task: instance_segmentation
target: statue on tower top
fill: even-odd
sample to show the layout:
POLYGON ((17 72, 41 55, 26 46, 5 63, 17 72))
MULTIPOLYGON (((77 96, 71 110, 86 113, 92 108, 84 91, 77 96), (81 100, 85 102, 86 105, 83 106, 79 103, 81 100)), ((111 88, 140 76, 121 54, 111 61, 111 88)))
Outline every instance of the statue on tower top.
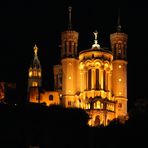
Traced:
POLYGON ((94 32, 93 32, 95 36, 95 40, 97 40, 98 33, 97 30, 94 32))
POLYGON ((98 31, 97 30, 93 32, 93 33, 95 37, 94 44, 92 45, 93 49, 95 47, 100 48, 100 44, 99 46, 97 38, 98 36, 98 31))
POLYGON ((34 49, 34 55, 37 56, 38 48, 36 44, 35 45, 33 49, 34 49))

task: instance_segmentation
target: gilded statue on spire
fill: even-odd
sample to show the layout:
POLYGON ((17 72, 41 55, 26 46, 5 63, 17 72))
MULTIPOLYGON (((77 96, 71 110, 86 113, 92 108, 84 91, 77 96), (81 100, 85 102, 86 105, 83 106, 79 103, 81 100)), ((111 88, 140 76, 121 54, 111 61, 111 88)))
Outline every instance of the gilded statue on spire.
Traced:
POLYGON ((35 56, 37 56, 38 48, 35 43, 34 49, 33 47, 35 56))
POLYGON ((97 30, 94 32, 93 32, 95 36, 95 40, 97 40, 98 33, 97 30))
POLYGON ((93 43, 92 47, 96 47, 100 48, 100 44, 99 46, 98 41, 97 39, 98 35, 97 29, 94 33, 93 31, 95 37, 94 44, 93 43))

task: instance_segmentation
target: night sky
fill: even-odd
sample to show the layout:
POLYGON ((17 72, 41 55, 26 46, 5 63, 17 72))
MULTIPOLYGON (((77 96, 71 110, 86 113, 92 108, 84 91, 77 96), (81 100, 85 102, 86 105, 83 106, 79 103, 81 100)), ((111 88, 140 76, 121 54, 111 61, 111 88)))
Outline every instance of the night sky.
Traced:
POLYGON ((110 48, 109 39, 110 33, 116 32, 118 9, 120 6, 122 31, 128 34, 128 47, 127 51, 128 57, 128 94, 129 102, 133 102, 135 98, 141 98, 145 97, 148 98, 147 89, 147 70, 148 64, 147 60, 148 58, 147 54, 148 46, 148 25, 147 21, 148 17, 148 8, 146 3, 120 1, 116 3, 115 2, 101 1, 97 0, 85 1, 52 0, 40 1, 39 0, 27 1, 15 0, 13 1, 8 0, 4 2, 1 2, 0 7, 0 66, 1 70, 0 75, 0 80, 16 82, 20 94, 25 94, 27 86, 28 69, 33 58, 33 47, 36 43, 39 49, 38 55, 42 66, 43 74, 43 87, 49 90, 53 90, 53 74, 52 69, 54 65, 59 63, 60 53, 60 47, 59 49, 61 32, 67 29, 68 23, 68 6, 72 5, 72 28, 79 32, 79 44, 78 51, 81 51, 90 48, 93 43, 94 38, 93 31, 98 29, 98 41, 101 46, 110 48))

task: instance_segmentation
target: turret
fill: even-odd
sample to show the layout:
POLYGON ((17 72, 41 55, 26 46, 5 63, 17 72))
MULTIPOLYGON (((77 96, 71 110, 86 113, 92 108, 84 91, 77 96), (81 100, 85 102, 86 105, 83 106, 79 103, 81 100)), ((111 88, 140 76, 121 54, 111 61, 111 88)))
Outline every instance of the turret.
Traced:
POLYGON ((28 96, 29 102, 39 102, 39 89, 41 86, 42 80, 41 76, 42 78, 42 71, 40 62, 38 58, 37 51, 38 53, 38 47, 35 45, 33 49, 34 49, 34 57, 33 62, 32 62, 28 71, 28 96))
POLYGON ((62 50, 61 55, 62 61, 61 59, 62 67, 62 90, 63 98, 62 102, 65 107, 75 107, 75 97, 76 93, 78 90, 79 85, 78 80, 78 64, 79 64, 77 55, 78 37, 78 32, 72 30, 71 17, 71 12, 72 8, 70 6, 69 8, 69 21, 68 28, 66 31, 62 32, 61 36, 61 40, 62 50))
POLYGON ((78 32, 77 32, 73 30, 72 31, 71 17, 71 13, 72 7, 69 7, 69 17, 68 30, 67 30, 63 32, 62 31, 61 38, 61 42, 62 40, 61 46, 62 50, 61 52, 61 56, 62 58, 66 58, 70 57, 75 58, 77 57, 77 53, 78 39, 78 32))
POLYGON ((127 115, 127 43, 128 35, 124 33, 121 32, 120 18, 120 14, 119 13, 118 18, 117 31, 114 33, 110 34, 111 47, 113 54, 113 63, 112 82, 112 91, 116 101, 117 101, 117 106, 116 111, 117 109, 116 115, 117 117, 122 116, 122 117, 127 115))

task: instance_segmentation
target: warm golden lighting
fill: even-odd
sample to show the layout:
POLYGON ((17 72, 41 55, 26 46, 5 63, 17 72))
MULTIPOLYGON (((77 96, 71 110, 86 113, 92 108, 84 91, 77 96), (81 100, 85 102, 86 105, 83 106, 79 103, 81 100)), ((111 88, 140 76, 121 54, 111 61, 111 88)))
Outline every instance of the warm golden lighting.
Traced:
POLYGON ((90 103, 86 104, 86 109, 90 109, 90 104, 88 104, 90 103))
POLYGON ((39 86, 38 85, 38 82, 34 82, 36 81, 32 82, 32 86, 35 87, 39 86))
POLYGON ((29 77, 32 77, 32 71, 29 72, 29 77))
POLYGON ((83 69, 84 67, 84 66, 81 62, 80 64, 80 69, 83 69))
POLYGON ((100 101, 96 101, 98 102, 95 102, 94 107, 94 109, 100 109, 101 108, 101 104, 100 101))
POLYGON ((37 56, 38 48, 36 45, 36 43, 34 47, 34 52, 35 56, 37 56))
MULTIPOLYGON (((110 38, 111 42, 111 51, 106 48, 101 48, 98 42, 98 33, 96 30, 94 33, 94 43, 90 49, 84 50, 77 54, 78 39, 79 33, 75 31, 71 30, 71 19, 69 25, 69 30, 62 32, 61 41, 61 58, 58 65, 54 65, 54 89, 55 91, 51 93, 47 91, 42 92, 41 91, 39 95, 39 88, 42 86, 41 81, 42 83, 41 74, 42 76, 40 63, 37 55, 38 49, 35 44, 34 51, 34 63, 29 70, 29 87, 32 87, 32 91, 35 99, 40 96, 41 100, 39 101, 46 103, 46 105, 57 104, 61 103, 65 107, 76 107, 86 109, 90 117, 89 124, 92 126, 97 126, 101 124, 106 126, 109 122, 115 118, 122 116, 127 116, 127 69, 126 53, 125 50, 127 39, 127 35, 119 32, 111 34, 110 38), (122 104, 122 108, 118 109, 118 104, 122 104)), ((71 8, 70 11, 71 14, 71 8)))
POLYGON ((33 76, 37 76, 37 71, 33 71, 33 76))
POLYGON ((38 72, 38 76, 41 77, 41 72, 38 72))
POLYGON ((103 65, 107 68, 108 68, 108 64, 106 63, 103 65))
POLYGON ((120 82, 123 80, 120 78, 117 80, 120 82))
POLYGON ((113 111, 114 111, 114 106, 112 104, 108 104, 107 107, 108 110, 113 111))

